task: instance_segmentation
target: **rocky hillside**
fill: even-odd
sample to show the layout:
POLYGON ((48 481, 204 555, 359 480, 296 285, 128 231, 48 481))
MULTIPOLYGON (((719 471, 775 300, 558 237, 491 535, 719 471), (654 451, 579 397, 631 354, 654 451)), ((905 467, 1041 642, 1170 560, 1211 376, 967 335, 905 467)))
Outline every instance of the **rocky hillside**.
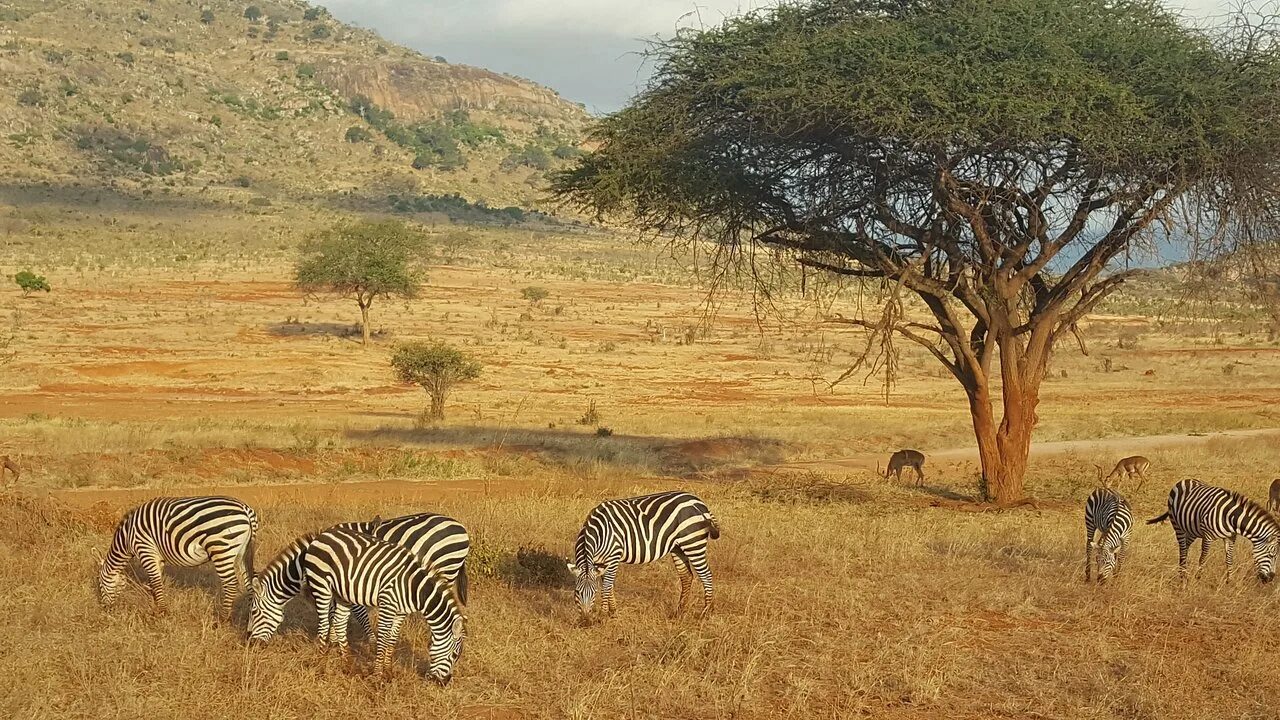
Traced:
POLYGON ((129 194, 196 191, 250 200, 360 198, 371 201, 455 192, 490 205, 535 205, 543 174, 577 154, 577 142, 588 118, 583 109, 536 83, 428 57, 390 43, 371 32, 339 23, 320 8, 289 0, 0 0, 0 120, 7 149, 0 157, 0 183, 13 187, 40 183, 52 186, 107 187, 129 194))

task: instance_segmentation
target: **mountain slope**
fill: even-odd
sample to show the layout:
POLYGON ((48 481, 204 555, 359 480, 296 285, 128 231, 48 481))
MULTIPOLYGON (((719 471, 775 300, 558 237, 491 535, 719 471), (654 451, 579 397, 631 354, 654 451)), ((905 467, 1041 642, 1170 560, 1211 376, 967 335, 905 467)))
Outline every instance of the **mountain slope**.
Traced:
POLYGON ((290 0, 101 0, 18 0, 0 3, 0 126, 9 149, 0 159, 0 181, 9 184, 107 185, 126 192, 190 188, 232 195, 304 198, 455 192, 494 204, 532 204, 541 173, 576 153, 575 143, 588 119, 581 107, 532 82, 426 57, 339 22, 320 9, 290 0))

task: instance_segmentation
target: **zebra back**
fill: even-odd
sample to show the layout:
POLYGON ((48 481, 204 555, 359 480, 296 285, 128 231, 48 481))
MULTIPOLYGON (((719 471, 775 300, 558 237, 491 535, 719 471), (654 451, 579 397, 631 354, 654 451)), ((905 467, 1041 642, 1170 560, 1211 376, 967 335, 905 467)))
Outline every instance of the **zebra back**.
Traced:
POLYGON ((600 503, 589 514, 575 542, 575 559, 579 572, 594 572, 597 567, 613 562, 646 563, 660 559, 683 543, 719 538, 719 524, 703 500, 688 492, 672 491, 630 498, 611 500, 600 503))
POLYGON ((470 538, 464 526, 455 519, 442 515, 430 513, 421 513, 384 520, 372 534, 379 539, 404 547, 416 555, 428 570, 439 575, 454 587, 461 602, 465 605, 467 598, 465 564, 470 548, 470 538))

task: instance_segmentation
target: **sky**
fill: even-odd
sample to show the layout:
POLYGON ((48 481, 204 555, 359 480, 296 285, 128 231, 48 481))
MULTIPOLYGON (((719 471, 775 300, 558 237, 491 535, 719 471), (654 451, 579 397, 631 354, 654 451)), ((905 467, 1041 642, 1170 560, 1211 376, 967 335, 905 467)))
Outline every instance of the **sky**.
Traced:
MULTIPOLYGON (((584 104, 590 113, 601 114, 617 110, 644 85, 649 73, 641 54, 649 38, 670 36, 680 27, 714 26, 729 16, 770 4, 774 0, 312 0, 328 8, 338 19, 377 31, 386 38, 429 55, 530 79, 557 90, 564 98, 584 104)), ((1208 16, 1226 11, 1232 0, 1167 0, 1166 4, 1195 16, 1208 16)))

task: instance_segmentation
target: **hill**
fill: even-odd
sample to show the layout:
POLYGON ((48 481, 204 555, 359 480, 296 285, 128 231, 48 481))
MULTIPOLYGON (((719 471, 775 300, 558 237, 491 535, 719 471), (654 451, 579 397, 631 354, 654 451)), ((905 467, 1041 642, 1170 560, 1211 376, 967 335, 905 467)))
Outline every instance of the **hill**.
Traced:
POLYGON ((340 23, 322 9, 290 0, 147 0, 143 2, 69 0, 21 0, 0 4, 0 121, 9 150, 0 161, 0 181, 11 190, 30 186, 108 188, 131 196, 192 190, 235 201, 313 200, 386 204, 388 196, 455 193, 494 205, 533 205, 542 173, 578 153, 576 144, 588 117, 583 108, 532 82, 423 55, 385 41, 372 32, 340 23))

